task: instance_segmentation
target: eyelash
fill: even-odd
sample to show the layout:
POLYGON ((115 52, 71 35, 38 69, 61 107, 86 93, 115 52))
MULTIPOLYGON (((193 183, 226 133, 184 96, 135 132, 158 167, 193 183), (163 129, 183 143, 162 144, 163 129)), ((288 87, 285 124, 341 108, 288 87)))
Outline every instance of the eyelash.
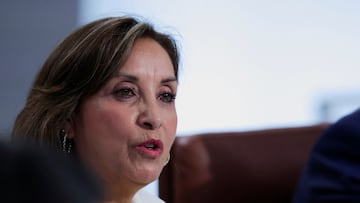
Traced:
POLYGON ((131 88, 119 88, 121 89, 117 89, 112 93, 118 98, 123 99, 127 99, 133 96, 135 96, 135 90, 131 88))
MULTIPOLYGON (((128 99, 132 97, 132 96, 136 96, 136 90, 132 88, 121 88, 116 90, 115 90, 113 94, 118 98, 122 100, 128 99)), ((170 92, 164 92, 159 94, 159 99, 164 102, 167 103, 171 103, 175 101, 176 95, 170 92)))
POLYGON ((170 103, 174 102, 174 101, 176 97, 176 95, 170 92, 165 92, 161 93, 159 97, 160 97, 160 100, 166 103, 170 103), (167 99, 163 99, 166 97, 167 97, 167 99))

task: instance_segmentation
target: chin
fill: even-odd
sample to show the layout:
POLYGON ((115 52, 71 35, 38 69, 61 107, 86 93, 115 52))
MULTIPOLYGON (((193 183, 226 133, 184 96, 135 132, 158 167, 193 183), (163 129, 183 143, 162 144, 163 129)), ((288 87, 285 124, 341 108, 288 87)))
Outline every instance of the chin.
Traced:
POLYGON ((140 183, 145 185, 149 184, 159 178, 160 174, 162 170, 162 166, 159 170, 159 168, 154 169, 154 168, 149 169, 145 169, 137 174, 137 179, 140 183))

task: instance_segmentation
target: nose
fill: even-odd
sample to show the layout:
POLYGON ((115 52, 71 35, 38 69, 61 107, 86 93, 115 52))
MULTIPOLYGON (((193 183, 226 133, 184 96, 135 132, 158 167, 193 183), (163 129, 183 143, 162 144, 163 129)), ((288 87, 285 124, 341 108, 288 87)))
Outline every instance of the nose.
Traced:
POLYGON ((144 104, 140 111, 138 119, 138 125, 145 129, 152 130, 154 130, 158 128, 162 125, 162 119, 161 119, 159 107, 156 106, 156 104, 144 104))

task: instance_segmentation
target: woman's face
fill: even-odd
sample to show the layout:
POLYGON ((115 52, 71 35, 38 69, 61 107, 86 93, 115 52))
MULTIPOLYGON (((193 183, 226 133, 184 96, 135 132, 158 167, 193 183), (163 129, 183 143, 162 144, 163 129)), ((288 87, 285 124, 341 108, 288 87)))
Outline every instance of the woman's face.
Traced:
POLYGON ((80 106, 79 111, 72 122, 69 136, 74 138, 80 158, 87 162, 104 181, 121 181, 127 184, 144 185, 156 180, 169 157, 169 152, 175 137, 177 122, 177 117, 174 101, 177 89, 177 82, 171 61, 166 51, 154 40, 145 37, 136 42, 128 59, 124 65, 120 67, 117 75, 111 79, 94 95, 84 101, 80 106))

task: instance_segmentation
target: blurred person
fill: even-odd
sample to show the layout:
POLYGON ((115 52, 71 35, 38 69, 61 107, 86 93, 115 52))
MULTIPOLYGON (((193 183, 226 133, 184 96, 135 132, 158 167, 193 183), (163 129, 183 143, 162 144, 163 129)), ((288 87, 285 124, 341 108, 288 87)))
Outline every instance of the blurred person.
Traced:
POLYGON ((342 118, 330 126, 319 139, 316 143, 310 155, 310 158, 299 181, 298 186, 293 199, 293 203, 318 203, 339 202, 343 203, 360 202, 360 108, 354 112, 342 118))
POLYGON ((67 159, 60 153, 49 149, 36 147, 35 145, 22 143, 13 144, 8 142, 2 141, 0 143, 0 202, 19 203, 27 202, 42 203, 48 202, 55 203, 99 203, 102 198, 102 193, 100 188, 96 179, 80 162, 76 162, 71 159, 67 159))
POLYGON ((176 42, 170 35, 156 31, 150 23, 131 17, 124 16, 104 18, 89 23, 77 29, 63 40, 50 55, 40 70, 30 90, 25 106, 16 119, 12 133, 13 140, 33 139, 38 143, 43 144, 62 151, 84 162, 98 176, 104 191, 104 202, 143 202, 150 203, 163 201, 157 197, 141 190, 145 186, 158 178, 163 168, 170 159, 170 149, 175 138, 177 123, 177 115, 175 107, 175 98, 177 93, 179 56, 176 42))

